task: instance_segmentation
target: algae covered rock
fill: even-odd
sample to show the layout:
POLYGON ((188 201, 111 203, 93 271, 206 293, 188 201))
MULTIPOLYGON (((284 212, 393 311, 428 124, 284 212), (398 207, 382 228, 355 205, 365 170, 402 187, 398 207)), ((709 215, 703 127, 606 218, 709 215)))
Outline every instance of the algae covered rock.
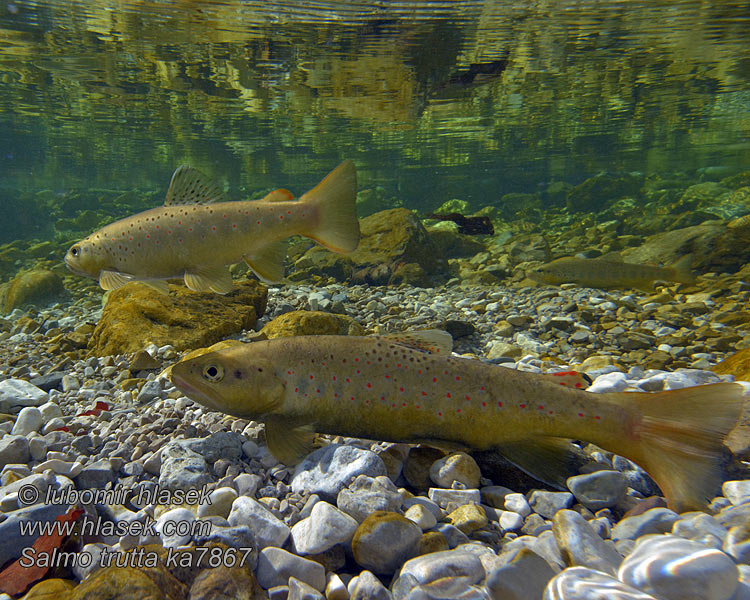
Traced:
POLYGON ((142 283, 131 283, 111 292, 101 318, 89 341, 88 347, 91 354, 99 356, 137 352, 152 342, 158 346, 170 344, 177 350, 188 350, 208 346, 245 329, 252 329, 265 310, 267 295, 266 287, 254 281, 237 282, 233 291, 226 295, 194 292, 181 286, 171 286, 169 295, 160 294, 142 283))
POLYGON ((340 280, 346 280, 373 285, 394 284, 394 275, 397 280, 415 285, 427 285, 428 279, 437 269, 439 252, 418 217, 406 208, 396 208, 376 213, 360 221, 361 238, 358 247, 354 252, 344 255, 334 255, 317 247, 310 248, 295 264, 295 271, 289 279, 299 280, 318 274, 324 274, 340 280), (416 265, 404 269, 403 265, 416 265))
POLYGON ((612 202, 624 196, 629 196, 638 193, 643 184, 643 179, 634 175, 602 173, 588 179, 571 189, 567 194, 566 201, 568 210, 572 212, 595 212, 603 210, 612 202))
POLYGON ((69 600, 104 600, 118 598, 136 598, 140 600, 183 600, 186 596, 185 586, 178 581, 163 568, 141 569, 128 566, 124 567, 113 565, 101 569, 74 589, 69 600))
POLYGON ((262 332, 270 339, 281 337, 308 335, 364 335, 364 328, 352 318, 347 316, 317 311, 293 311, 284 314, 272 320, 263 327, 262 332))
POLYGON ((0 287, 0 305, 6 313, 26 304, 43 304, 59 297, 64 291, 62 280, 55 272, 45 269, 35 269, 20 273, 9 282, 0 287))
POLYGON ((23 596, 22 600, 69 600, 72 591, 76 586, 75 582, 65 579, 53 578, 43 580, 36 584, 23 596))

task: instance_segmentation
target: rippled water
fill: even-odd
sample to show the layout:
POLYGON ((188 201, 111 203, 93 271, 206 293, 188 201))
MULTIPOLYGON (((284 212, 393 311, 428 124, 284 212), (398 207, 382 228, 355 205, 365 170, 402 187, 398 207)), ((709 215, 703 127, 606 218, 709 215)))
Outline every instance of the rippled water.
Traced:
POLYGON ((534 192, 555 178, 576 182, 600 170, 667 173, 719 166, 733 172, 750 164, 750 10, 746 1, 702 2, 692 1, 382 2, 258 2, 10 1, 0 1, 0 186, 9 189, 49 189, 61 194, 72 188, 164 189, 175 166, 188 162, 223 180, 236 196, 281 184, 300 193, 343 158, 355 159, 364 186, 380 185, 411 207, 429 210, 456 196, 480 208, 510 191, 534 192))

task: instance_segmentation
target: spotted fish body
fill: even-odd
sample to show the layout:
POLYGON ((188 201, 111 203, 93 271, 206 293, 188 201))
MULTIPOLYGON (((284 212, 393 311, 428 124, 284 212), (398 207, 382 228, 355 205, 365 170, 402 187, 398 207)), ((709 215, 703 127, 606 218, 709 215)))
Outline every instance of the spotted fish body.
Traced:
POLYGON ((189 288, 200 291, 207 289, 225 293, 231 290, 231 278, 225 265, 245 260, 262 279, 276 282, 283 277, 284 240, 293 235, 304 235, 337 252, 347 252, 356 248, 359 238, 359 227, 355 212, 356 174, 352 161, 345 161, 315 188, 295 201, 287 190, 277 190, 258 201, 214 202, 220 195, 216 187, 196 171, 183 167, 175 171, 165 205, 139 213, 103 227, 72 247, 66 257, 67 266, 76 273, 98 278, 103 289, 113 289, 131 280, 143 280, 159 287, 159 280, 182 277, 189 288))
POLYGON ((301 433, 306 426, 317 432, 399 442, 444 441, 479 449, 534 444, 559 438, 589 441, 641 464, 658 482, 674 507, 698 507, 716 490, 721 441, 738 420, 742 404, 742 388, 731 383, 652 394, 590 394, 547 377, 457 357, 439 345, 428 352, 408 338, 313 336, 279 339, 232 346, 178 363, 172 369, 172 381, 187 395, 209 407, 240 417, 265 421, 270 451, 286 462, 300 458, 308 447, 301 433))

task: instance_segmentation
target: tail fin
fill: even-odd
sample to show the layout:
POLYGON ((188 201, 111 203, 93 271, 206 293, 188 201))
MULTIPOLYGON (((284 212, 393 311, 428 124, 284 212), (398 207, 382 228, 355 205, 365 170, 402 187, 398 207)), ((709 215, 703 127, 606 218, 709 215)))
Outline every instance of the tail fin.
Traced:
POLYGON ((683 283, 695 283, 695 278, 691 270, 692 260, 692 254, 688 254, 675 262, 671 266, 674 271, 675 281, 683 283))
POLYGON ((350 160, 346 160, 330 173, 314 188, 303 195, 299 200, 314 203, 318 209, 318 215, 317 224, 313 231, 305 234, 330 250, 337 252, 351 252, 358 246, 360 235, 359 224, 356 214, 356 194, 357 186, 355 164, 350 160))
POLYGON ((677 512, 703 509, 719 490, 723 474, 722 465, 729 451, 721 442, 739 421, 744 403, 742 386, 734 383, 718 383, 650 394, 628 393, 616 394, 624 405, 636 402, 641 415, 622 454, 640 464, 654 479, 664 494, 670 507, 677 512))

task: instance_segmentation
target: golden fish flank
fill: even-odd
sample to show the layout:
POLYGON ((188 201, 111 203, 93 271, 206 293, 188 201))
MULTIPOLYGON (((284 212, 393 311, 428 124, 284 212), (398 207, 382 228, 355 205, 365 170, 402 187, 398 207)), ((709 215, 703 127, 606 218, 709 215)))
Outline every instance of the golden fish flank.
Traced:
POLYGON ((97 278, 103 289, 115 289, 132 280, 142 281, 163 292, 167 291, 166 279, 183 278, 186 286, 195 291, 213 290, 218 293, 228 293, 233 287, 228 265, 244 260, 263 281, 280 281, 283 277, 283 263, 286 253, 285 239, 293 235, 303 235, 336 252, 350 252, 358 246, 360 231, 355 209, 356 189, 356 171, 353 161, 347 160, 342 163, 314 188, 295 201, 289 191, 280 189, 257 201, 222 202, 220 189, 199 172, 184 165, 175 171, 163 206, 145 211, 105 226, 71 247, 65 258, 68 268, 76 274, 97 278))
POLYGON ((583 286, 598 288, 628 288, 632 287, 649 291, 653 290, 653 282, 658 280, 663 281, 689 283, 695 282, 690 269, 691 256, 687 255, 670 267, 661 267, 650 265, 629 263, 599 259, 589 259, 573 257, 562 257, 527 272, 528 277, 538 282, 555 285, 563 283, 577 283, 583 286))
POLYGON ((451 337, 444 332, 432 331, 381 337, 305 336, 234 345, 180 362, 173 367, 171 379, 186 395, 210 408, 240 417, 265 421, 269 450, 282 461, 293 464, 309 451, 313 432, 399 442, 441 441, 479 449, 496 448, 534 474, 558 468, 547 463, 559 456, 560 438, 584 440, 628 458, 645 468, 660 486, 672 507, 680 509, 702 508, 716 492, 721 480, 722 441, 738 422, 743 405, 742 388, 738 384, 724 383, 657 393, 625 393, 591 394, 575 388, 579 380, 562 381, 570 376, 541 376, 451 355, 451 337))

